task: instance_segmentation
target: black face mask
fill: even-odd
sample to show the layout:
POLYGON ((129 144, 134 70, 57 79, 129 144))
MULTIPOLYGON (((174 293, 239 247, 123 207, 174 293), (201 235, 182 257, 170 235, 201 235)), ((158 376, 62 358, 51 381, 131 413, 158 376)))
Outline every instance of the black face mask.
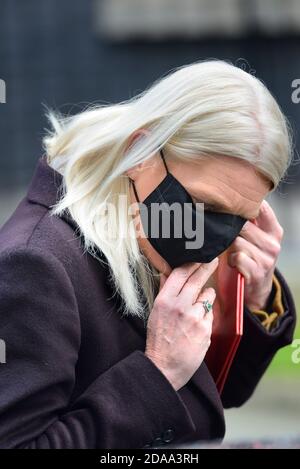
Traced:
POLYGON ((204 205, 204 210, 199 211, 191 196, 182 185, 168 170, 162 151, 161 156, 167 173, 164 179, 144 201, 140 203, 134 183, 131 179, 136 198, 139 203, 141 219, 144 231, 149 241, 155 250, 167 261, 172 269, 188 262, 208 263, 227 249, 238 235, 247 219, 237 215, 206 210, 204 205), (195 232, 200 225, 202 231, 201 242, 201 247, 193 248, 186 247, 199 244, 195 232), (169 207, 173 205, 181 208, 179 218, 169 207), (165 237, 166 232, 163 226, 164 220, 168 223, 169 231, 165 237), (183 229, 178 229, 179 224, 183 227, 187 226, 191 228, 188 233, 183 229), (159 206, 159 216, 152 209, 154 205, 159 206))

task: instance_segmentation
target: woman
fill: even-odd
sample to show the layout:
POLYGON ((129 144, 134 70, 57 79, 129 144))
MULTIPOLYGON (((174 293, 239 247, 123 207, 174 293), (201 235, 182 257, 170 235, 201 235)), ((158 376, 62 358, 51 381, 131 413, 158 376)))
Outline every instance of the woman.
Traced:
POLYGON ((96 106, 72 117, 49 114, 54 128, 44 140, 46 155, 40 158, 27 194, 0 233, 0 305, 1 315, 0 336, 7 345, 6 363, 0 366, 0 447, 5 448, 135 448, 182 443, 187 441, 221 439, 225 430, 223 408, 241 405, 250 397, 277 350, 291 342, 295 324, 295 308, 289 288, 276 267, 283 231, 265 197, 278 186, 291 160, 291 145, 287 124, 275 100, 260 80, 221 60, 195 63, 177 69, 131 100, 116 105, 96 106), (245 276, 244 335, 221 397, 205 362, 205 356, 210 343, 215 289, 205 286, 218 264, 218 257, 229 246, 229 262, 245 276), (120 203, 120 196, 132 206, 139 200, 149 208, 155 201, 204 203, 204 243, 197 249, 183 248, 182 239, 145 237, 145 220, 141 211, 131 212, 120 203))

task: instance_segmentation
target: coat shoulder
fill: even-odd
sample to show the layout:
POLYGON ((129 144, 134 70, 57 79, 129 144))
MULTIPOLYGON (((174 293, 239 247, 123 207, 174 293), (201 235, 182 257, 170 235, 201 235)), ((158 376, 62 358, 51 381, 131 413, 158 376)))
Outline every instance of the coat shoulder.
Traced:
POLYGON ((68 258, 70 259, 82 255, 82 249, 79 237, 71 226, 63 219, 57 216, 51 215, 50 210, 46 207, 38 204, 32 203, 24 197, 10 217, 0 229, 0 256, 8 252, 12 253, 21 249, 33 248, 38 250, 46 255, 52 254, 64 264, 68 262, 68 258))

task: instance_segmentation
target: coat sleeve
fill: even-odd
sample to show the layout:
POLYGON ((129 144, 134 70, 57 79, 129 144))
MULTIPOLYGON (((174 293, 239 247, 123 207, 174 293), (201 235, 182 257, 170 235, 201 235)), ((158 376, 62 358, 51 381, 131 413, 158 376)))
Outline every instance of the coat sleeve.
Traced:
POLYGON ((76 364, 80 347, 80 321, 76 299, 70 279, 60 261, 52 255, 32 247, 21 247, 16 250, 0 254, 0 338, 6 343, 6 363, 0 364, 0 448, 48 448, 52 449, 69 448, 141 448, 167 430, 171 428, 177 438, 195 431, 195 426, 183 401, 164 375, 142 351, 136 350, 100 375, 71 406, 70 400, 76 377, 76 364))
POLYGON ((282 291, 282 303, 284 307, 284 312, 277 321, 276 327, 269 332, 261 323, 259 319, 246 307, 244 313, 244 333, 221 396, 223 404, 225 408, 238 407, 247 401, 251 396, 264 373, 278 350, 283 347, 292 343, 296 322, 296 311, 295 306, 291 292, 284 278, 276 267, 275 274, 280 283, 282 291))

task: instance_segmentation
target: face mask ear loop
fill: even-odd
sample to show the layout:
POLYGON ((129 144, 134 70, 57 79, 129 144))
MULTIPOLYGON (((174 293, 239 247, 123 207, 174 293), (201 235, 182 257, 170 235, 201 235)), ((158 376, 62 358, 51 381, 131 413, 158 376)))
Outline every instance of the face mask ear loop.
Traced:
MULTIPOLYGON (((133 179, 129 178, 130 182, 131 182, 136 199, 139 203, 141 203, 140 202, 135 185, 133 179)), ((166 163, 165 158, 163 154, 163 150, 161 148, 160 153, 161 157, 165 168, 167 173, 168 175, 169 173, 169 171, 166 163)))
POLYGON ((132 185, 135 196, 138 203, 140 202, 137 192, 134 181, 132 180, 134 179, 129 178, 132 185))
POLYGON ((162 148, 160 151, 160 154, 165 167, 167 174, 169 173, 168 167, 167 167, 165 159, 162 148))

